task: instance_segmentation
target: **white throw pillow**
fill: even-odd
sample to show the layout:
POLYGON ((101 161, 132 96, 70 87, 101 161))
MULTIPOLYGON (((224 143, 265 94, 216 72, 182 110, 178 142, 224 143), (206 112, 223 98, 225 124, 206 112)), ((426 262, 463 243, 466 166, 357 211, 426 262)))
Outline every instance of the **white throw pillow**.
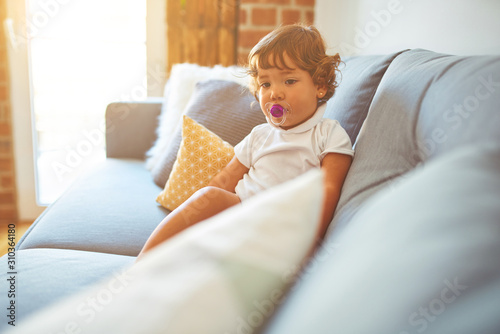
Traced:
POLYGON ((123 275, 117 276, 40 313, 20 327, 22 333, 63 333, 69 323, 74 332, 91 333, 171 333, 196 334, 251 333, 262 325, 282 300, 294 274, 311 252, 319 225, 323 192, 323 179, 321 170, 313 170, 298 178, 264 192, 182 232, 154 250, 140 262, 123 275), (99 311, 95 311, 86 303, 90 300, 98 304, 99 311))
POLYGON ((146 154, 147 157, 146 166, 149 170, 153 169, 161 155, 167 148, 170 141, 175 133, 177 128, 181 126, 181 117, 184 113, 197 82, 214 79, 233 81, 247 87, 249 80, 244 68, 236 66, 226 67, 219 65, 212 67, 201 66, 196 64, 182 63, 173 66, 164 93, 165 101, 162 107, 157 134, 157 139, 154 145, 146 154))

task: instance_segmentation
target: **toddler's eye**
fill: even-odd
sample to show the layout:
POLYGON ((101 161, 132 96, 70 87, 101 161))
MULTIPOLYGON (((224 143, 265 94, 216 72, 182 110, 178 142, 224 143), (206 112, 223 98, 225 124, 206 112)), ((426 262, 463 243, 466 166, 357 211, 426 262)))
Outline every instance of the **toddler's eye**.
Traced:
POLYGON ((271 85, 267 82, 263 82, 265 83, 261 83, 260 86, 260 87, 265 88, 269 88, 270 86, 271 85))
POLYGON ((284 82, 288 85, 292 85, 298 81, 294 79, 289 79, 284 82))

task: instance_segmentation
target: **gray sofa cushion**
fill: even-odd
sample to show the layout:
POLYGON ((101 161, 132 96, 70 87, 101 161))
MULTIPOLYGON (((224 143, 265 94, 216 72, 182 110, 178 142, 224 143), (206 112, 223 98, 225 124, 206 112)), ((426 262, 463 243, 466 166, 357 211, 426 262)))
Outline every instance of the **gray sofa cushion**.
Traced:
MULTIPOLYGON (((87 287, 94 284, 103 279, 113 277, 117 278, 109 292, 119 292, 127 283, 127 276, 123 274, 123 270, 132 263, 136 258, 125 256, 88 252, 52 249, 31 249, 17 252, 16 257, 16 314, 16 326, 25 321, 30 314, 74 293, 81 291, 87 287)), ((74 311, 86 319, 97 311, 88 301, 82 300, 82 308, 74 311)), ((3 287, 8 278, 13 275, 8 274, 5 269, 1 271, 0 278, 3 287)), ((2 308, 11 302, 7 295, 7 291, 0 296, 2 308)), ((98 307, 104 306, 99 302, 109 298, 110 294, 106 290, 96 301, 98 307)), ((3 308, 3 318, 0 324, 0 331, 8 326, 5 316, 6 312, 3 308)), ((4 255, 0 260, 1 268, 7 268, 7 259, 4 255)))
POLYGON ((364 201, 394 180, 428 159, 468 143, 486 141, 500 141, 500 114, 497 109, 500 104, 500 57, 463 57, 444 55, 425 50, 411 50, 400 55, 392 62, 381 81, 356 143, 353 163, 346 178, 335 216, 328 233, 340 233, 364 201), (479 105, 466 117, 454 111, 456 105, 475 104, 477 99, 479 105), (484 86, 482 81, 493 80, 496 84, 484 86), (476 98, 477 93, 482 94, 490 93, 487 98, 476 98), (426 151, 425 146, 433 147, 426 151))
POLYGON ((324 117, 337 120, 347 132, 352 143, 354 144, 367 113, 378 86, 383 76, 391 62, 405 50, 394 54, 384 55, 360 56, 350 57, 342 61, 346 64, 340 66, 341 75, 338 76, 339 85, 335 92, 334 96, 327 102, 327 107, 324 117))
POLYGON ((156 137, 156 130, 158 123, 158 116, 160 115, 163 98, 148 98, 147 100, 139 102, 118 102, 109 104, 106 109, 106 154, 108 158, 123 158, 143 160, 145 157, 145 153, 152 145, 156 137))
MULTIPOLYGON (((197 83, 195 90, 186 108, 185 114, 222 138, 233 146, 240 142, 252 129, 255 126, 266 122, 265 118, 258 103, 248 89, 235 82, 220 80, 209 80, 197 83)), ((158 162, 152 170, 152 174, 156 184, 161 187, 165 186, 177 156, 178 149, 182 140, 182 129, 179 125, 167 150, 163 152, 158 162)))
POLYGON ((500 197, 500 142, 495 145, 474 145, 454 151, 414 171, 407 179, 375 196, 356 216, 340 238, 327 240, 320 252, 306 269, 296 288, 276 316, 265 334, 286 333, 391 333, 466 334, 470 333, 495 334, 500 332, 500 268, 499 264, 500 254, 500 207, 497 202, 500 197))
POLYGON ((409 69, 408 75, 414 74, 416 80, 421 80, 427 83, 428 87, 421 101, 415 131, 420 156, 422 160, 432 158, 461 146, 484 141, 500 142, 500 56, 487 56, 465 57, 441 55, 422 50, 417 50, 401 58, 402 62, 396 64, 395 70, 409 63, 414 63, 409 69), (424 70, 434 75, 416 75, 424 70))
POLYGON ((56 248, 82 250, 136 256, 150 234, 168 212, 154 201, 161 190, 152 181, 150 173, 144 167, 144 162, 135 160, 120 160, 108 158, 101 166, 79 180, 57 201, 42 214, 18 243, 18 249, 39 248, 56 248))

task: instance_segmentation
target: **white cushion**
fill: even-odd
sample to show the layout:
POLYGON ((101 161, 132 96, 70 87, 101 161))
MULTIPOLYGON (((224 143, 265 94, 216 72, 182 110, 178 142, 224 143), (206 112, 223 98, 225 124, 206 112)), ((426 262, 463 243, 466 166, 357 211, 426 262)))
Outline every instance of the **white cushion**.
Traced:
POLYGON ((264 192, 248 200, 182 232, 153 251, 119 279, 115 277, 39 314, 19 330, 24 333, 62 333, 68 324, 87 333, 151 333, 216 334, 242 332, 249 333, 261 325, 281 300, 291 280, 292 275, 311 252, 319 225, 323 192, 322 173, 318 170, 314 170, 298 178, 264 192))

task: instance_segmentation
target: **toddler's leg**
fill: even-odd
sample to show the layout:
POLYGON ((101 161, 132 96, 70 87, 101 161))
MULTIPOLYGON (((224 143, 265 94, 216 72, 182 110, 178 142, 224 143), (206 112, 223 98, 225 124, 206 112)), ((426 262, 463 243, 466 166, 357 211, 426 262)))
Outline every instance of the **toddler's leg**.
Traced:
POLYGON ((213 216, 236 204, 240 203, 239 197, 235 194, 220 188, 209 186, 199 190, 181 205, 170 213, 157 227, 146 242, 137 259, 139 259, 147 252, 162 242, 188 227, 213 216))

